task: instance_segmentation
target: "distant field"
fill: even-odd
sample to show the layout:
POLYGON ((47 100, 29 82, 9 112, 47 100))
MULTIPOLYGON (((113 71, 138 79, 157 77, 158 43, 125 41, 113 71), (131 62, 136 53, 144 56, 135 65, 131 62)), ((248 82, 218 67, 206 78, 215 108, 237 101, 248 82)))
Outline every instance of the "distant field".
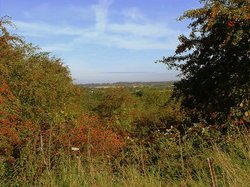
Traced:
POLYGON ((140 87, 147 87, 164 88, 172 88, 174 84, 177 81, 163 81, 159 82, 126 82, 108 83, 102 83, 84 84, 78 84, 81 86, 92 88, 109 88, 126 87, 135 87, 133 88, 140 87))

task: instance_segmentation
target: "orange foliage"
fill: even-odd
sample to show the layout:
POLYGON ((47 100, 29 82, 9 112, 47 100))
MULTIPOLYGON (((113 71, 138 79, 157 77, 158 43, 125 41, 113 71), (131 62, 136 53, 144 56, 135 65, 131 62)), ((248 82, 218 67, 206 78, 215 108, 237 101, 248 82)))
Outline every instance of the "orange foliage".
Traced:
POLYGON ((26 143, 28 135, 32 135, 36 129, 32 128, 32 124, 30 122, 26 122, 22 121, 18 113, 18 108, 16 108, 15 102, 15 98, 9 86, 4 82, 3 81, 0 85, 0 155, 1 155, 9 159, 13 160, 13 150, 16 149, 26 143))
POLYGON ((0 155, 10 155, 12 150, 12 146, 13 146, 19 143, 20 141, 18 134, 18 133, 15 127, 16 125, 16 117, 18 117, 14 114, 10 114, 7 109, 8 109, 7 102, 9 102, 13 97, 12 93, 10 90, 9 86, 5 83, 4 82, 0 84, 0 143, 1 141, 0 155))
POLYGON ((228 21, 227 24, 228 27, 234 27, 235 25, 234 21, 228 21))
MULTIPOLYGON (((43 143, 47 145, 51 139, 53 146, 51 153, 55 156, 59 153, 59 148, 64 148, 79 147, 80 151, 79 153, 88 153, 93 156, 104 155, 114 156, 116 154, 125 146, 125 138, 120 134, 115 133, 113 129, 112 122, 108 122, 105 126, 98 117, 86 115, 82 115, 76 122, 66 121, 58 126, 57 130, 50 128, 42 130, 41 134, 43 139, 43 143)), ((37 139, 39 132, 39 127, 32 123, 33 122, 24 121, 21 117, 18 107, 15 106, 16 99, 12 93, 10 88, 5 82, 0 85, 0 147, 0 155, 2 155, 9 159, 13 160, 13 149, 20 148, 33 139, 37 139)))
POLYGON ((79 120, 79 125, 77 128, 71 129, 70 135, 71 133, 70 139, 71 145, 75 147, 79 147, 82 151, 85 151, 90 152, 91 155, 114 155, 118 153, 120 149, 124 147, 125 145, 125 138, 120 135, 119 135, 112 130, 111 127, 105 127, 98 117, 94 116, 84 115, 83 114, 79 120))

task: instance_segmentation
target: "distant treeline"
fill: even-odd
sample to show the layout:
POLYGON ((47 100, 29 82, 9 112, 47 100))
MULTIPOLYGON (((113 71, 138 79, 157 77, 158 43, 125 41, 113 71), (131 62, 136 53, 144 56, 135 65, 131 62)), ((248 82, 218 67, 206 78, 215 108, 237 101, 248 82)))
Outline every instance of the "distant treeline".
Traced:
POLYGON ((117 87, 147 87, 164 88, 172 88, 173 86, 177 81, 159 81, 155 82, 124 82, 106 83, 97 83, 83 84, 79 84, 79 86, 87 87, 92 88, 100 88, 117 87))

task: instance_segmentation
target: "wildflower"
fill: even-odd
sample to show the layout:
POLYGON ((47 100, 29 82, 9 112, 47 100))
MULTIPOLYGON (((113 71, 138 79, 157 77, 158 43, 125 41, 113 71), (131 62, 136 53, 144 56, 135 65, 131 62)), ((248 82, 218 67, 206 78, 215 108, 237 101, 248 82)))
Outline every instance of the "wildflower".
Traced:
POLYGON ((245 112, 245 116, 247 117, 248 116, 248 112, 245 112))
POLYGON ((79 151, 81 149, 76 147, 71 147, 71 150, 74 151, 79 151))

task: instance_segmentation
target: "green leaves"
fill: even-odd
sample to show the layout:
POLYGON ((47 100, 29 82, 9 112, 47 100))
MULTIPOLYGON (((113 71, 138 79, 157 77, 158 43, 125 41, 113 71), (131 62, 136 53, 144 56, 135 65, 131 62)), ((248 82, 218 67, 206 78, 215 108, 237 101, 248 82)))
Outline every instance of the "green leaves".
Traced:
POLYGON ((196 122, 203 118, 209 124, 219 123, 225 121, 230 113, 231 109, 239 104, 238 102, 250 97, 249 94, 244 94, 235 90, 244 90, 244 93, 249 93, 250 83, 250 42, 250 0, 229 0, 221 1, 209 0, 204 2, 203 8, 186 11, 180 19, 182 20, 187 18, 193 20, 189 27, 191 30, 189 37, 182 35, 179 38, 180 44, 178 45, 174 55, 169 57, 164 57, 160 62, 164 63, 170 68, 175 68, 181 70, 182 80, 175 84, 175 90, 173 95, 182 98, 182 106, 193 116, 196 122))

